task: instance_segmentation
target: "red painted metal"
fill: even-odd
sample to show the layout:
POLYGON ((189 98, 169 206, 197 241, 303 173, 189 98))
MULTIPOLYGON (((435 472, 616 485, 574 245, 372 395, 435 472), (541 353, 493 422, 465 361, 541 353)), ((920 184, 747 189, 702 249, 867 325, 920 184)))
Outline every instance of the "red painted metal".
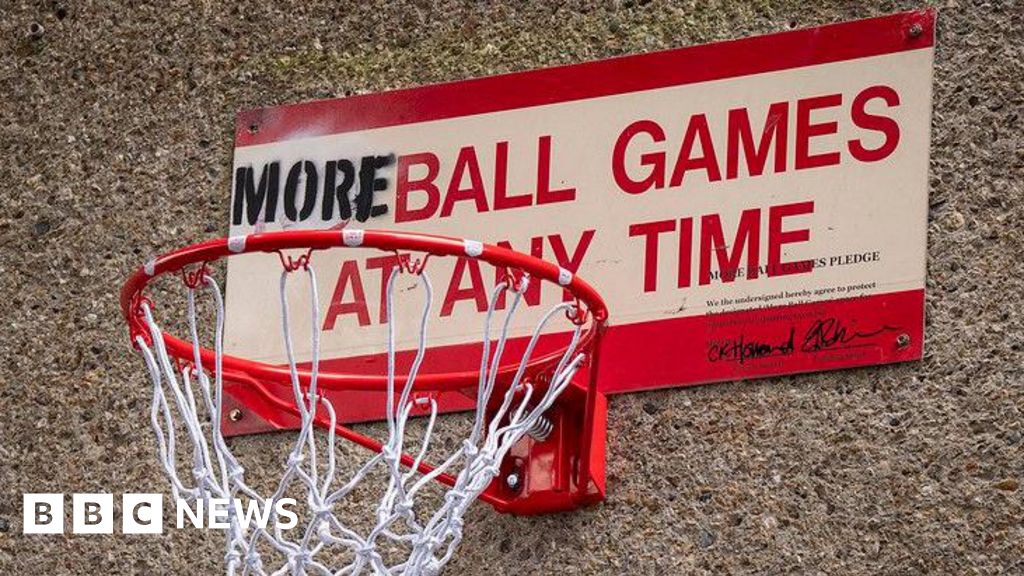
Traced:
MULTIPOLYGON (((598 291, 575 275, 564 287, 577 298, 577 317, 589 322, 578 349, 588 354, 587 361, 548 413, 555 429, 545 442, 525 437, 503 464, 503 471, 480 497, 499 511, 520 514, 535 514, 570 509, 604 499, 604 452, 606 402, 597 385, 597 357, 609 313, 598 291), (501 479, 515 468, 523 480, 512 490, 501 479)), ((285 269, 294 270, 307 266, 314 251, 346 247, 340 230, 299 230, 247 235, 243 248, 233 253, 226 238, 211 240, 162 255, 136 271, 121 289, 121 307, 134 344, 139 336, 149 343, 151 337, 142 312, 143 303, 154 305, 144 294, 150 280, 160 275, 180 273, 186 285, 195 286, 201 281, 200 273, 211 262, 238 253, 277 252, 285 269), (297 258, 285 256, 283 250, 304 249, 308 252, 297 258)), ((291 385, 290 369, 224 354, 222 362, 226 390, 266 421, 278 427, 295 427, 299 410, 271 389, 291 385)), ((466 257, 463 239, 414 233, 365 230, 359 248, 375 248, 385 251, 415 251, 435 257, 466 257)), ((529 273, 532 278, 558 283, 560 267, 538 258, 485 243, 477 259, 513 273, 529 273)), ((476 371, 418 374, 414 392, 455 392, 469 396, 474 394, 479 375, 476 371)), ((317 378, 317 385, 328 390, 385 391, 386 375, 340 373, 322 369, 317 378)), ((528 362, 525 378, 541 391, 565 349, 550 351, 528 362)), ((169 354, 185 364, 192 363, 193 345, 166 332, 161 335, 169 354)), ((340 437, 379 452, 382 443, 338 423, 334 429, 340 437)), ((509 362, 498 367, 498 398, 518 368, 518 362, 509 362)), ((214 351, 202 348, 199 356, 206 367, 214 364, 214 351)), ((307 369, 298 370, 301 385, 308 386, 311 375, 307 369)), ((455 478, 443 473, 436 480, 452 486, 455 478)), ((420 463, 418 470, 425 474, 433 470, 432 464, 420 463)), ((411 467, 414 458, 403 454, 402 463, 411 467)), ((323 416, 315 423, 324 428, 330 424, 323 416)), ((406 268, 409 273, 421 272, 422 266, 406 268)))

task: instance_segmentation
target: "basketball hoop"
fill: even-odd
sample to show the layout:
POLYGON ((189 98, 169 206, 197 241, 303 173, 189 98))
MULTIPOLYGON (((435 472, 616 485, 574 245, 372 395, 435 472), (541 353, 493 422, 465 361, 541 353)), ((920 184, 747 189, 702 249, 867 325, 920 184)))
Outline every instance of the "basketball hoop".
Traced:
POLYGON ((477 498, 505 513, 534 514, 575 508, 604 499, 605 398, 597 391, 597 362, 608 310, 594 288, 564 268, 512 250, 469 240, 412 233, 344 229, 271 232, 218 239, 191 246, 154 258, 133 274, 122 289, 121 305, 134 344, 145 360, 154 387, 150 418, 157 440, 158 456, 175 498, 196 501, 243 496, 264 504, 296 486, 304 491, 311 513, 293 537, 283 529, 276 511, 264 528, 228 508, 226 568, 229 573, 332 573, 436 574, 451 558, 462 537, 462 515, 477 498), (401 255, 386 285, 387 369, 385 374, 345 374, 320 371, 318 301, 313 260, 317 251, 356 247, 376 249, 401 255), (472 258, 498 268, 500 278, 488 301, 479 370, 421 374, 432 290, 427 270, 431 257, 472 258), (210 264, 224 257, 255 252, 278 253, 283 270, 280 281, 282 332, 288 365, 278 366, 223 354, 224 304, 220 288, 208 272, 210 264), (266 499, 245 483, 245 471, 225 442, 221 431, 224 381, 243 383, 251 393, 261 396, 269 409, 296 416, 302 423, 276 493, 266 499), (518 361, 503 361, 511 320, 530 281, 554 282, 572 296, 542 316, 518 361), (470 435, 439 465, 425 462, 439 409, 433 393, 457 391, 476 401, 470 435), (384 391, 387 438, 381 442, 338 423, 331 402, 317 391, 322 389, 384 391), (406 374, 395 373, 394 281, 402 274, 411 276, 425 297, 415 357, 406 374), (180 274, 186 289, 189 339, 181 339, 160 329, 145 289, 155 277, 180 274), (333 508, 378 467, 388 476, 372 530, 361 534, 341 523, 333 508), (308 274, 313 313, 310 367, 299 368, 293 349, 285 289, 293 274, 308 274), (376 452, 344 484, 336 481, 334 446, 338 436, 376 452), (195 296, 200 289, 209 292, 217 310, 213 349, 199 344, 195 296), (406 425, 413 411, 429 407, 429 419, 415 455, 405 454, 406 425), (439 508, 426 519, 416 512, 417 495, 432 479, 447 488, 439 508), (538 338, 563 321, 570 338, 565 346, 535 354, 538 338), (182 426, 191 448, 192 480, 178 472, 176 426, 182 426), (329 454, 318 463, 314 427, 325 428, 329 454), (493 327, 499 298, 512 295, 500 327, 493 327), (285 402, 270 389, 290 386, 295 402, 285 402), (342 564, 328 566, 328 549, 341 549, 342 564), (401 560, 382 552, 384 545, 404 550, 401 560), (268 567, 267 548, 280 556, 280 566, 268 567), (424 254, 414 261, 408 252, 424 254), (208 434, 201 424, 210 421, 208 434))

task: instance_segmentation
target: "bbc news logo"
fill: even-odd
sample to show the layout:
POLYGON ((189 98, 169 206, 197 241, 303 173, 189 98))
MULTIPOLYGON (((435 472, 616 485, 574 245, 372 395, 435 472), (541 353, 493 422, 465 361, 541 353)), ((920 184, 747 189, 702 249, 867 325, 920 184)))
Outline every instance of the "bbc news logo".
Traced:
MULTIPOLYGON (((210 498, 191 502, 181 499, 176 502, 175 524, 180 530, 188 525, 194 528, 229 529, 232 508, 241 525, 266 528, 272 516, 278 520, 276 525, 282 529, 293 529, 298 523, 297 515, 290 508, 296 505, 296 499, 284 498, 263 504, 253 500, 244 503, 239 499, 210 498)), ((115 521, 114 495, 105 493, 77 493, 71 495, 71 531, 75 534, 113 534, 115 521)), ((123 534, 162 534, 164 525, 163 508, 163 495, 158 493, 124 493, 121 498, 121 514, 120 529, 123 534)), ((23 534, 63 534, 65 530, 65 496, 60 493, 23 494, 23 534)))

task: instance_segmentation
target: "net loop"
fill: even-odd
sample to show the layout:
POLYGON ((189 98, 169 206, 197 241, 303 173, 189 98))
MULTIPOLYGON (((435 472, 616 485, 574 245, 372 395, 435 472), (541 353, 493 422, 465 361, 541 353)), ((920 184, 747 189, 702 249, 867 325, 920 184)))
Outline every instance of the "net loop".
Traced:
POLYGON ((398 269, 411 275, 422 275, 424 272, 431 256, 430 252, 419 258, 414 258, 409 254, 401 253, 397 250, 391 251, 395 256, 398 263, 398 269))
POLYGON ((282 250, 277 250, 276 252, 283 268, 286 273, 290 273, 299 270, 309 270, 310 262, 314 248, 308 248, 304 253, 297 257, 285 254, 282 250))
POLYGON ((515 293, 524 293, 528 287, 530 282, 530 277, 529 273, 517 268, 505 266, 500 269, 499 278, 499 282, 505 283, 508 287, 508 291, 515 293))
POLYGON ((149 348, 153 346, 153 339, 151 331, 145 323, 145 315, 143 311, 143 306, 151 310, 154 302, 142 293, 138 293, 133 297, 130 305, 132 313, 135 317, 143 320, 143 322, 138 324, 132 323, 129 328, 130 334, 130 339, 134 348, 139 351, 143 347, 149 348))
POLYGON ((184 284, 191 290, 193 290, 205 284, 209 279, 208 261, 202 261, 199 265, 192 269, 184 268, 181 269, 181 277, 184 284))
POLYGON ((573 304, 565 310, 565 315, 567 319, 577 326, 585 326, 589 321, 590 311, 582 303, 579 298, 575 298, 573 304))

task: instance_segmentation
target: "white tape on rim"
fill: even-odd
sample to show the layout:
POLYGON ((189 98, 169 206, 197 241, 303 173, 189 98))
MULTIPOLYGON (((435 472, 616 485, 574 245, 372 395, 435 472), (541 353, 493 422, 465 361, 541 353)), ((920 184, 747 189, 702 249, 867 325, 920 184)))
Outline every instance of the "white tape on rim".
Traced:
POLYGON ((475 258, 481 255, 483 251, 483 244, 478 241, 466 239, 464 242, 464 250, 466 255, 475 258))
POLYGON ((342 236, 344 245, 350 247, 357 247, 363 245, 364 235, 364 230, 360 229, 344 229, 342 232, 342 236))
POLYGON ((565 268, 560 267, 559 270, 558 283, 562 286, 566 286, 570 284, 573 278, 573 274, 565 268))
POLYGON ((239 253, 245 250, 246 241, 247 235, 236 235, 228 238, 227 246, 230 252, 235 253, 239 253))

